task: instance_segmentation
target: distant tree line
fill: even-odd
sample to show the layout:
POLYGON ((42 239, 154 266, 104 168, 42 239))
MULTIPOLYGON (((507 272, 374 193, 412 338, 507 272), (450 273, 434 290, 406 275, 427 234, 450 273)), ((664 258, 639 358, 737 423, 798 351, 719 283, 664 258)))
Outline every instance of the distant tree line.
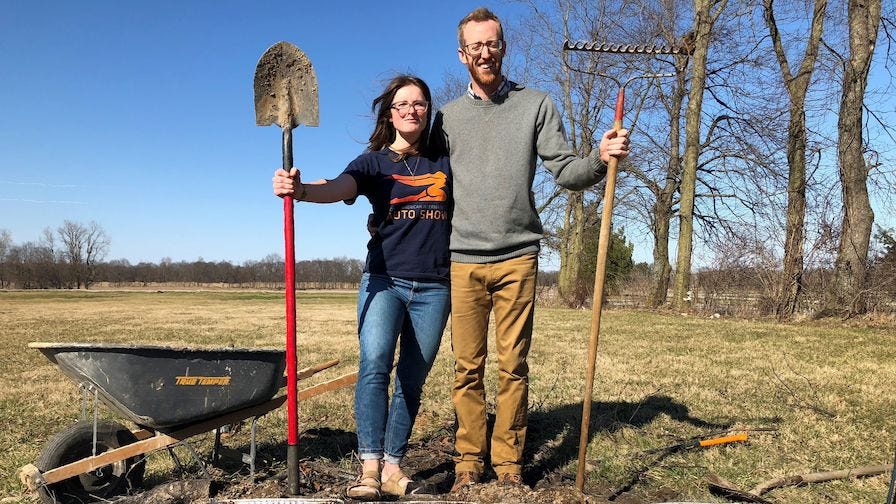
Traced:
MULTIPOLYGON (((235 287, 266 288, 283 288, 285 261, 279 254, 270 254, 259 260, 248 260, 238 264, 227 261, 207 261, 201 258, 191 261, 175 261, 166 257, 157 263, 144 261, 134 264, 126 259, 105 260, 111 241, 99 224, 92 222, 86 225, 67 220, 57 229, 46 228, 39 240, 16 244, 7 230, 0 230, 0 288, 37 289, 87 289, 99 283, 113 287, 142 286, 169 284, 181 286, 199 286, 219 284, 235 287)), ((297 261, 295 269, 298 288, 317 289, 357 288, 364 266, 363 261, 345 257, 297 261)), ((625 240, 624 231, 620 230, 613 234, 608 271, 608 288, 617 290, 633 267, 632 257, 633 245, 625 240)), ((595 227, 587 236, 588 252, 591 257, 581 264, 593 278, 597 235, 595 227)), ((558 285, 558 272, 542 272, 538 279, 539 286, 549 288, 558 285)), ((580 305, 590 298, 590 291, 582 290, 580 305)))
POLYGON ((94 221, 86 225, 65 219, 62 225, 55 229, 45 228, 39 241, 15 244, 8 230, 0 230, 0 288, 18 287, 27 289, 32 288, 87 288, 94 282, 97 270, 108 251, 110 241, 102 227, 94 221))
MULTIPOLYGON (((283 289, 284 259, 278 254, 270 254, 259 260, 248 260, 238 264, 227 261, 207 261, 201 258, 191 261, 174 261, 167 257, 158 262, 142 262, 134 264, 125 259, 104 260, 111 241, 99 224, 66 221, 56 229, 46 228, 38 241, 16 244, 7 230, 0 230, 0 289, 87 289, 98 284, 111 287, 143 287, 169 285, 192 287, 216 285, 238 288, 283 289)), ((731 243, 724 260, 692 273, 691 289, 685 294, 696 309, 706 312, 740 316, 771 315, 776 309, 775 285, 780 276, 780 268, 772 257, 765 263, 755 261, 754 252, 747 244, 731 243)), ((605 298, 609 305, 649 308, 654 290, 653 269, 650 264, 632 262, 633 245, 627 240, 623 229, 618 229, 611 235, 605 298)), ((896 230, 879 228, 875 236, 873 252, 867 266, 869 277, 865 294, 870 309, 890 313, 896 311, 896 230)), ((356 289, 363 270, 363 260, 342 257, 300 261, 296 263, 297 287, 301 289, 356 289)), ((820 310, 824 303, 824 293, 836 273, 832 267, 821 265, 804 270, 805 303, 820 310)), ((539 271, 539 300, 546 303, 568 305, 569 298, 563 299, 558 296, 563 273, 559 271, 539 271)), ((594 278, 598 226, 588 226, 583 240, 585 255, 580 262, 584 277, 594 278)), ((588 306, 592 292, 583 287, 577 294, 576 304, 580 307, 588 306)))
MULTIPOLYGON (((143 262, 132 264, 124 258, 101 264, 97 272, 97 280, 113 286, 168 284, 187 286, 195 285, 224 284, 235 287, 268 288, 283 288, 285 261, 279 254, 271 254, 260 260, 250 260, 237 264, 226 261, 206 261, 201 258, 193 261, 173 261, 169 258, 163 258, 159 263, 143 262)), ((363 262, 357 259, 343 257, 331 259, 320 259, 297 261, 295 269, 298 288, 327 289, 349 288, 357 286, 363 270, 363 262)))
MULTIPOLYGON (((201 258, 191 261, 175 261, 165 257, 159 263, 148 262, 132 263, 126 259, 105 260, 111 241, 100 225, 94 222, 83 224, 67 220, 56 229, 45 228, 39 240, 16 244, 8 230, 0 230, 0 288, 39 289, 88 289, 99 282, 115 287, 160 284, 194 285, 225 284, 236 287, 282 288, 284 276, 284 259, 279 254, 271 254, 259 260, 250 260, 237 264, 226 261, 207 261, 201 258)), ((357 286, 363 270, 363 262, 357 259, 343 258, 305 260, 296 263, 296 276, 300 288, 336 289, 357 286)))

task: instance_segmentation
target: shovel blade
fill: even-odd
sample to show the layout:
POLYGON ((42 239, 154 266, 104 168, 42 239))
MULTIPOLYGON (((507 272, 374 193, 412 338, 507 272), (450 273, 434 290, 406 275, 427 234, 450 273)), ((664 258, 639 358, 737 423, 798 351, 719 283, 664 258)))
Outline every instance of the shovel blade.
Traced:
POLYGON ((317 126, 319 121, 318 86, 313 66, 303 51, 294 45, 281 41, 268 48, 257 63, 254 78, 256 125, 263 126, 276 124, 284 128, 292 129, 299 125, 317 126))

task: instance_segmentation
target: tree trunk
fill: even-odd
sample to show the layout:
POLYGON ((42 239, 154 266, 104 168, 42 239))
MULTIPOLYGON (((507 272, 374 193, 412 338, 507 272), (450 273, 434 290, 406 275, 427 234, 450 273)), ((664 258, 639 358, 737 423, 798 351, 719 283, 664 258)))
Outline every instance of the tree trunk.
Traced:
MULTIPOLYGON (((568 196, 563 233, 565 243, 561 243, 561 261, 558 279, 558 290, 562 302, 568 307, 581 307, 588 298, 586 285, 590 284, 591 280, 583 278, 583 259, 586 221, 585 204, 585 194, 581 191, 566 191, 568 196)), ((580 156, 587 156, 593 148, 592 130, 589 126, 591 119, 591 114, 588 106, 591 102, 592 85, 583 86, 581 81, 576 82, 583 99, 584 106, 576 106, 573 101, 573 74, 568 60, 569 54, 563 50, 561 57, 563 64, 563 102, 567 112, 567 128, 573 151, 580 156)), ((569 39, 568 17, 564 15, 564 30, 565 38, 569 39)))
POLYGON ((580 290, 581 259, 583 251, 584 225, 584 212, 583 193, 579 191, 568 191, 568 199, 561 246, 561 254, 560 269, 558 277, 558 288, 560 297, 566 306, 581 306, 582 300, 580 290))
POLYGON ((805 109, 805 98, 817 58, 827 4, 827 0, 816 0, 809 39, 797 75, 792 75, 774 16, 773 0, 765 0, 765 18, 772 39, 782 76, 790 101, 787 153, 788 165, 788 198, 783 268, 777 295, 775 310, 779 320, 789 319, 796 311, 803 284, 804 248, 806 201, 806 155, 807 139, 805 109))
POLYGON ((864 99, 870 66, 881 19, 881 0, 850 0, 848 6, 850 57, 844 68, 844 79, 838 124, 838 156, 844 208, 841 233, 831 294, 827 304, 828 311, 845 312, 849 315, 863 313, 866 309, 865 289, 868 252, 874 214, 870 205, 867 184, 869 170, 863 155, 864 148, 862 126, 864 99))
POLYGON ((805 113, 801 102, 799 106, 792 103, 790 110, 790 118, 788 140, 788 197, 786 229, 782 275, 776 301, 776 314, 779 320, 787 320, 795 313, 803 285, 803 255, 805 228, 806 198, 806 144, 805 113))
POLYGON ((689 297, 693 232, 693 216, 696 186, 697 168, 700 146, 701 120, 703 94, 706 77, 706 65, 711 32, 716 18, 723 10, 728 0, 695 0, 695 38, 692 59, 692 74, 689 98, 685 119, 685 151, 680 191, 681 195, 679 216, 680 224, 676 270, 673 297, 673 306, 680 310, 689 308, 691 297, 689 297), (718 5, 716 13, 712 13, 712 5, 718 5))
POLYGON ((671 218, 671 203, 658 198, 654 206, 654 217, 653 278, 653 283, 648 299, 648 305, 652 308, 658 308, 666 302, 670 280, 671 270, 669 259, 669 233, 671 218))
POLYGON ((686 93, 686 72, 689 57, 685 55, 677 55, 675 60, 676 72, 676 84, 669 110, 670 131, 669 136, 669 159, 665 184, 656 193, 656 201, 653 207, 652 223, 654 236, 653 259, 653 283, 648 299, 648 305, 652 308, 656 308, 666 303, 671 276, 671 267, 669 259, 669 250, 670 228, 674 204, 674 195, 679 186, 679 179, 681 172, 680 141, 680 120, 682 107, 686 93))

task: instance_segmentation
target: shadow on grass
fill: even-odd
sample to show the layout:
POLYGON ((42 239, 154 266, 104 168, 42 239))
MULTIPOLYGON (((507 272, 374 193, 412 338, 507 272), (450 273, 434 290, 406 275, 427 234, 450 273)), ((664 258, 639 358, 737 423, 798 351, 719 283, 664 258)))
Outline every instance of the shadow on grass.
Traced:
MULTIPOLYGON (((523 468, 523 478, 526 483, 533 485, 548 477, 578 458, 579 435, 582 416, 582 403, 576 403, 545 410, 534 410, 529 412, 525 460, 531 463, 523 468)), ((666 415, 675 420, 687 423, 699 428, 718 430, 731 428, 731 423, 724 424, 709 422, 691 415, 687 406, 664 395, 652 395, 638 402, 592 402, 589 426, 589 442, 599 433, 612 433, 626 427, 640 428, 649 424, 661 415, 666 415)))

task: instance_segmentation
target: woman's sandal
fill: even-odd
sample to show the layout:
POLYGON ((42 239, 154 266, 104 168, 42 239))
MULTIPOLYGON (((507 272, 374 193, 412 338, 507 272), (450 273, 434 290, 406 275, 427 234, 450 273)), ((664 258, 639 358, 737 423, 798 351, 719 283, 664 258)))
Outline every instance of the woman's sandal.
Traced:
POLYGON ((412 480, 403 471, 399 470, 392 474, 387 480, 382 482, 381 488, 384 493, 394 496, 399 496, 410 495, 418 493, 423 487, 421 484, 412 480))
POLYGON ((346 489, 345 494, 348 498, 363 500, 376 500, 380 498, 381 492, 380 474, 378 470, 372 470, 368 471, 364 471, 354 483, 346 489))

